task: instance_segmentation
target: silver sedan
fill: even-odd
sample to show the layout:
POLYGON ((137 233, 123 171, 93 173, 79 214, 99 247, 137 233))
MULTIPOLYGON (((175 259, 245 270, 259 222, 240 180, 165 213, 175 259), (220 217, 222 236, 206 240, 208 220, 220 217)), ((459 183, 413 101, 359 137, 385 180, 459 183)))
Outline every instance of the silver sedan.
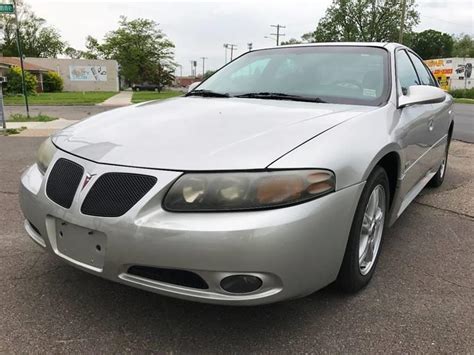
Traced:
POLYGON ((40 147, 37 162, 22 175, 20 199, 27 233, 41 247, 73 266, 104 278, 161 294, 196 301, 235 305, 255 305, 305 296, 334 282, 344 291, 355 292, 367 285, 375 271, 385 229, 393 223, 426 185, 440 186, 445 176, 450 138, 453 131, 452 98, 442 90, 419 56, 403 45, 380 43, 340 43, 280 47, 252 51, 241 56, 189 91, 185 96, 164 101, 153 101, 103 113, 72 126, 47 139, 40 147))

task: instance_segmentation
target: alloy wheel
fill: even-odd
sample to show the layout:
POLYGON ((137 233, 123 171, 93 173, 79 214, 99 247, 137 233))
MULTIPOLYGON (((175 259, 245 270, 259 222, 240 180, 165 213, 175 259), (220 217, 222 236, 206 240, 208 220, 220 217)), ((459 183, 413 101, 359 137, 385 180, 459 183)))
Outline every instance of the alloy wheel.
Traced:
POLYGON ((374 265, 379 249, 383 232, 386 210, 385 191, 382 185, 377 185, 373 190, 368 201, 365 211, 359 240, 359 270, 362 275, 367 275, 374 265))

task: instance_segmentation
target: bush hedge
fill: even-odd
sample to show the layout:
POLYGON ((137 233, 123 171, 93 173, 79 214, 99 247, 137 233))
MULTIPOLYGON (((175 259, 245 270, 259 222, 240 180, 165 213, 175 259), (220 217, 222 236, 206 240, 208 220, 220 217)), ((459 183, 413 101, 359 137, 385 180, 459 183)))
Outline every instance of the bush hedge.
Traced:
MULTIPOLYGON (((21 68, 16 66, 12 66, 9 70, 7 77, 7 83, 6 92, 9 94, 22 94, 22 79, 21 68)), ((35 76, 29 72, 25 70, 25 80, 26 90, 28 94, 32 94, 36 93, 36 87, 37 89, 38 82, 35 76)))
POLYGON ((470 88, 472 89, 462 89, 450 90, 449 93, 455 98, 465 98, 474 99, 474 88, 470 88))
POLYGON ((49 72, 43 74, 43 91, 46 92, 61 92, 63 89, 63 80, 59 74, 53 71, 49 71, 49 72))

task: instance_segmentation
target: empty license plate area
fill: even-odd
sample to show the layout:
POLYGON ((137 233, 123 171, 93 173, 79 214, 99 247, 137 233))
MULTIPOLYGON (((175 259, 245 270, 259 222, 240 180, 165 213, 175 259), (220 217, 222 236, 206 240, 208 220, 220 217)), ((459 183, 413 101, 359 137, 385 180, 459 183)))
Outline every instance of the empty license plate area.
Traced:
POLYGON ((70 261, 90 266, 97 271, 101 271, 103 267, 106 249, 106 236, 104 233, 96 231, 65 222, 61 220, 56 220, 56 236, 57 248, 60 254, 70 260, 70 261))

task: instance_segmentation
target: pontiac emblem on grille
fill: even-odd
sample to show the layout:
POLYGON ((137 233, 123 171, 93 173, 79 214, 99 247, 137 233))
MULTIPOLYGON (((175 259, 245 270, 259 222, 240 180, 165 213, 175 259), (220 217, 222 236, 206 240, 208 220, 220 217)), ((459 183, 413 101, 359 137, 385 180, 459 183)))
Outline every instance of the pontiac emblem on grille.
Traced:
POLYGON ((86 173, 86 177, 85 177, 83 185, 81 191, 85 188, 92 178, 93 177, 97 175, 98 174, 92 174, 86 173))

